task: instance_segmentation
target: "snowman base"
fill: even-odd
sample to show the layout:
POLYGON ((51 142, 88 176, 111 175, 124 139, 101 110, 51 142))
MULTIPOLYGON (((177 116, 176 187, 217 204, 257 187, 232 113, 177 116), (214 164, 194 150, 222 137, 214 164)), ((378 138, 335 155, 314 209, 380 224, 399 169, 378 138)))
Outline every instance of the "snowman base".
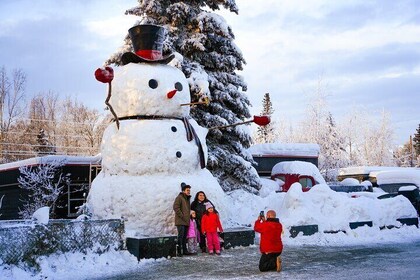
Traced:
POLYGON ((192 196, 190 202, 192 202, 197 191, 204 191, 209 199, 214 203, 219 211, 222 222, 227 222, 230 215, 227 196, 223 191, 217 181, 206 168, 193 174, 183 175, 169 175, 165 176, 159 175, 130 176, 118 175, 105 175, 101 172, 92 183, 91 189, 89 193, 87 204, 93 218, 100 219, 123 218, 125 221, 126 236, 137 237, 150 237, 176 234, 176 228, 174 224, 174 218, 173 203, 176 197, 181 191, 180 182, 184 182, 192 186, 191 193, 192 196))

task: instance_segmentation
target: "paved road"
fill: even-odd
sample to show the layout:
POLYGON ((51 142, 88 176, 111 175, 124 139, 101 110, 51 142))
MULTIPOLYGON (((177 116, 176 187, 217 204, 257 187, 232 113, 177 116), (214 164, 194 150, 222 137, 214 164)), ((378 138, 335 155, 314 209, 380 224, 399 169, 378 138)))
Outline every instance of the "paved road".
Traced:
POLYGON ((420 279, 420 241, 413 243, 405 243, 362 246, 335 247, 313 246, 286 247, 282 255, 283 261, 283 271, 279 273, 275 272, 263 273, 258 271, 259 252, 257 247, 232 249, 224 251, 221 256, 211 256, 203 254, 192 257, 173 258, 167 261, 161 261, 139 267, 139 270, 128 275, 123 275, 119 277, 109 278, 113 280, 118 279, 231 279, 353 279, 357 280, 374 279, 420 279))

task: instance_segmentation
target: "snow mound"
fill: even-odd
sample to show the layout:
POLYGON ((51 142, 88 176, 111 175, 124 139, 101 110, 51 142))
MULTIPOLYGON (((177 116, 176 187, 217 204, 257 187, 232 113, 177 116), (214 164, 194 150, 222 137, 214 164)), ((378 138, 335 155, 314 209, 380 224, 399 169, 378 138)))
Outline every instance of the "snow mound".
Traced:
POLYGON ((50 207, 42 207, 38 209, 33 213, 32 217, 37 223, 44 224, 48 224, 49 220, 49 215, 50 207))
POLYGON ((360 184, 358 180, 353 178, 346 178, 340 182, 341 185, 348 186, 359 186, 360 184))
POLYGON ((312 189, 307 192, 302 192, 302 187, 299 183, 295 183, 290 188, 285 197, 281 208, 282 222, 287 226, 308 225, 317 224, 320 231, 350 230, 349 225, 350 222, 372 221, 375 227, 379 227, 398 224, 397 219, 402 218, 416 217, 417 213, 409 200, 402 196, 386 199, 377 199, 375 194, 359 195, 336 192, 330 189, 327 185, 323 184, 315 185, 312 189))

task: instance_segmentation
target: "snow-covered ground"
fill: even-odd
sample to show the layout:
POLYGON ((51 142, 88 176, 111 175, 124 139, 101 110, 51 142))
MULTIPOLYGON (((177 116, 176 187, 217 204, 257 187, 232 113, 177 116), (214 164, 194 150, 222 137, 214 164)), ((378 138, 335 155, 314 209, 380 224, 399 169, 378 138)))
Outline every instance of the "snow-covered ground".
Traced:
MULTIPOLYGON (((75 280, 80 279, 101 279, 134 273, 140 273, 157 267, 170 266, 174 260, 160 259, 156 260, 150 259, 138 261, 135 257, 126 251, 117 252, 113 251, 101 255, 97 255, 92 253, 86 255, 79 253, 70 253, 40 258, 41 273, 37 274, 26 271, 16 266, 0 265, 0 280, 11 279, 21 280, 30 279, 58 279, 62 280, 69 279, 75 280)), ((303 247, 300 249, 296 249, 299 255, 300 251, 304 252, 309 245, 321 246, 340 249, 344 246, 356 247, 361 245, 382 247, 382 245, 409 243, 420 242, 420 230, 414 226, 404 226, 399 229, 392 229, 380 230, 376 228, 367 228, 369 227, 358 228, 347 233, 328 234, 318 233, 311 236, 299 236, 296 238, 290 238, 286 233, 283 237, 286 251, 289 247, 303 247)), ((240 258, 236 259, 235 254, 242 254, 235 249, 231 249, 224 252, 221 257, 225 257, 223 254, 232 254, 234 256, 225 261, 240 263, 240 258)), ((255 248, 243 249, 244 250, 249 250, 255 263, 254 274, 258 274, 257 268, 258 258, 258 253, 255 248)), ((210 257, 198 256, 200 262, 207 261, 214 262, 210 257)), ((196 260, 192 259, 187 261, 196 264, 196 260)), ((207 275, 212 275, 210 270, 207 275)))

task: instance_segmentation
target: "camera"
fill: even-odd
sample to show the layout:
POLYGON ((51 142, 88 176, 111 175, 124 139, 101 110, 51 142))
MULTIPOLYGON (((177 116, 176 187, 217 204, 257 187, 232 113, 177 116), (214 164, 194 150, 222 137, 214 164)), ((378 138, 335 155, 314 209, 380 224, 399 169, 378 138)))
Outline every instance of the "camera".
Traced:
POLYGON ((260 212, 259 216, 262 217, 264 217, 265 216, 264 211, 260 211, 260 212))

